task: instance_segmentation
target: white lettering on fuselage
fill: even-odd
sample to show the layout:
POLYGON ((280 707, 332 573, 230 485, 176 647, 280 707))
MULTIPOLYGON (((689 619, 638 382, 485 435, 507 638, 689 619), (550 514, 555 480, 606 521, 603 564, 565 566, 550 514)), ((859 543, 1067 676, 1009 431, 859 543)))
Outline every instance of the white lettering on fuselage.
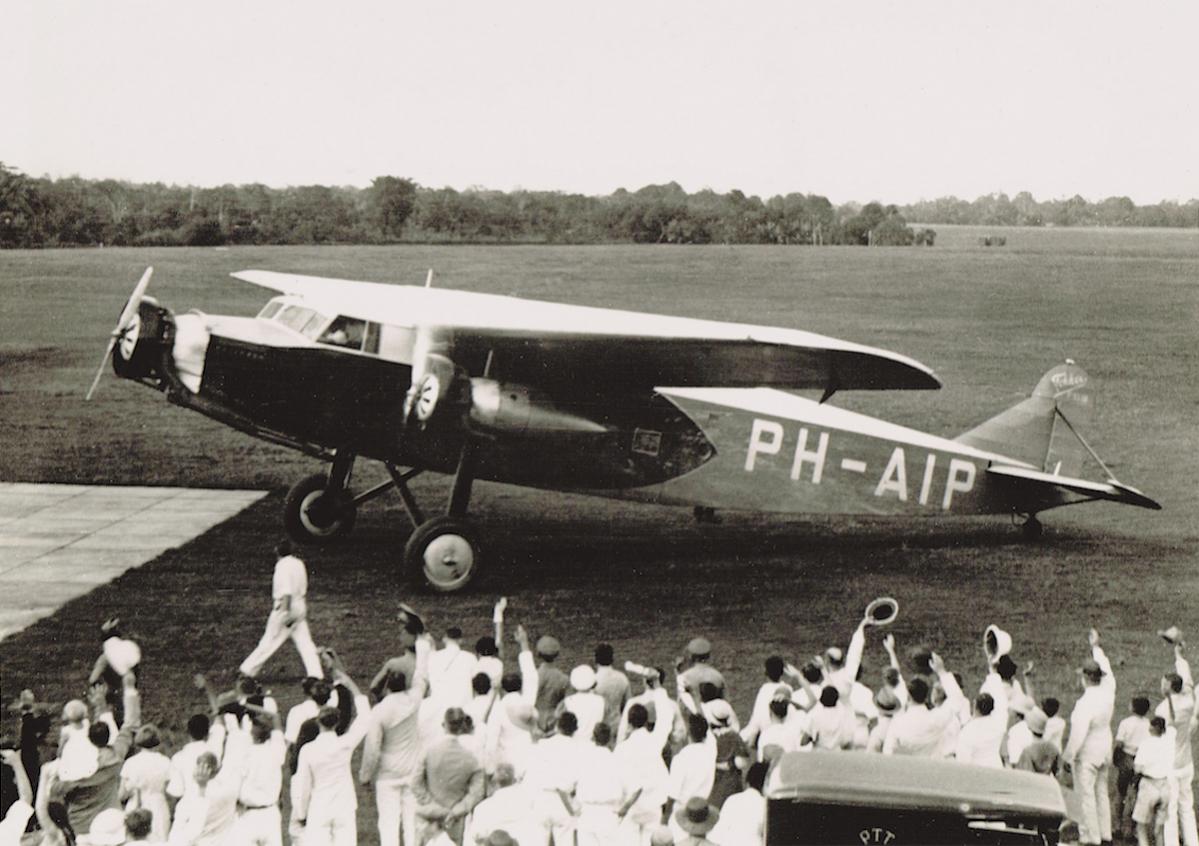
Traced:
POLYGON ((819 484, 823 474, 823 470, 829 439, 828 433, 822 431, 819 435, 817 448, 813 451, 806 451, 807 442, 809 433, 807 428, 800 428, 794 460, 790 476, 792 480, 799 480, 803 464, 809 460, 813 466, 811 480, 813 484, 819 484))
POLYGON ((951 458, 945 490, 942 503, 943 510, 949 510, 951 505, 954 492, 967 492, 973 489, 976 471, 975 465, 969 461, 957 458, 951 458))
MULTIPOLYGON (((796 444, 789 474, 790 480, 799 481, 804 475, 805 465, 811 466, 810 481, 817 486, 822 482, 830 441, 830 434, 800 427, 796 436, 796 444), (815 434, 816 448, 809 449, 809 442, 815 434)), ((782 453, 786 434, 783 424, 776 421, 754 418, 746 452, 745 471, 756 471, 758 455, 777 456, 782 453)), ((905 450, 912 446, 893 446, 888 462, 872 491, 875 497, 894 496, 898 502, 909 502, 909 492, 905 450)), ((955 496, 973 490, 977 472, 975 463, 965 458, 949 457, 949 463, 944 475, 945 485, 940 504, 943 510, 950 510, 955 496)), ((929 505, 933 498, 933 482, 938 464, 938 453, 929 452, 925 456, 918 497, 919 505, 929 505)), ((841 470, 860 475, 867 473, 867 461, 845 456, 838 463, 841 470)))
POLYGON ((907 502, 906 464, 903 447, 896 447, 893 451, 887 466, 874 491, 874 496, 880 496, 889 491, 894 492, 900 501, 907 502))
POLYGON ((750 472, 754 471, 756 457, 759 453, 769 455, 776 455, 780 450, 784 437, 782 425, 776 422, 754 418, 745 465, 745 471, 750 472), (769 434, 769 439, 765 438, 769 434))

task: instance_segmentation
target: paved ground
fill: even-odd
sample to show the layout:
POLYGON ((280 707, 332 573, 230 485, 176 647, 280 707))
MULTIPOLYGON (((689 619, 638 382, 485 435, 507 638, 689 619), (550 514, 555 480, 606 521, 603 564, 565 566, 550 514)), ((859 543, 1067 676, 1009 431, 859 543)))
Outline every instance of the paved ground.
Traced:
POLYGON ((16 483, 0 483, 0 640, 52 613, 61 605, 191 539, 231 517, 264 496, 265 492, 157 487, 121 487, 16 483))

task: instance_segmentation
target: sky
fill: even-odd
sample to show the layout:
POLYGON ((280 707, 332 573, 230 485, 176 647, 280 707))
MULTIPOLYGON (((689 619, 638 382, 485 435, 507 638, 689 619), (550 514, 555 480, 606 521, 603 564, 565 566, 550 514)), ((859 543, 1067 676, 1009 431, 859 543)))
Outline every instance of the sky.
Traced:
POLYGON ((0 121, 0 161, 28 174, 204 185, 231 183, 368 185, 378 175, 404 176, 429 187, 553 190, 597 195, 675 180, 688 191, 737 189, 764 197, 795 191, 846 201, 912 202, 924 198, 1029 191, 1040 200, 1080 194, 1091 200, 1123 194, 1142 204, 1199 197, 1199 2, 1135 2, 849 2, 624 2, 320 2, 269 0, 166 2, 15 0, 5 4, 6 100, 0 121))

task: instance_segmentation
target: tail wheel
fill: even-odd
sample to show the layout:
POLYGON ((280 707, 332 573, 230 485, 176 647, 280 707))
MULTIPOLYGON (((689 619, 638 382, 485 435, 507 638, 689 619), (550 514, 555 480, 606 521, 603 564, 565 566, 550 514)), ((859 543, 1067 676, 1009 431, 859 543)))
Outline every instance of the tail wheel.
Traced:
POLYGON ((320 545, 331 543, 351 532, 356 518, 356 507, 345 493, 332 493, 328 491, 328 480, 325 474, 317 473, 304 478, 289 491, 284 506, 284 522, 287 533, 294 540, 301 543, 320 545))
POLYGON ((474 578, 480 566, 480 549, 473 526, 463 519, 449 516, 440 516, 422 523, 409 538, 404 551, 405 569, 411 578, 422 580, 435 592, 449 593, 461 590, 474 578))
POLYGON ((1042 523, 1033 514, 1023 523, 1021 527, 1024 539, 1028 541, 1034 541, 1039 539, 1043 534, 1044 528, 1042 523))

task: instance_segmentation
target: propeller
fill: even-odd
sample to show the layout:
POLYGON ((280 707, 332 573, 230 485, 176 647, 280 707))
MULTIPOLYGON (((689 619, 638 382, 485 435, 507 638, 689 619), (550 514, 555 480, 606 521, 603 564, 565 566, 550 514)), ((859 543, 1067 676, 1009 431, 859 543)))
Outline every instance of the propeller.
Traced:
MULTIPOLYGON (((140 305, 153 272, 153 267, 147 267, 126 304, 110 337, 103 357, 97 372, 85 397, 85 401, 90 400, 98 385, 104 370, 117 343, 125 341, 137 318, 140 305)), ((128 350, 131 355, 133 350, 128 350)))

